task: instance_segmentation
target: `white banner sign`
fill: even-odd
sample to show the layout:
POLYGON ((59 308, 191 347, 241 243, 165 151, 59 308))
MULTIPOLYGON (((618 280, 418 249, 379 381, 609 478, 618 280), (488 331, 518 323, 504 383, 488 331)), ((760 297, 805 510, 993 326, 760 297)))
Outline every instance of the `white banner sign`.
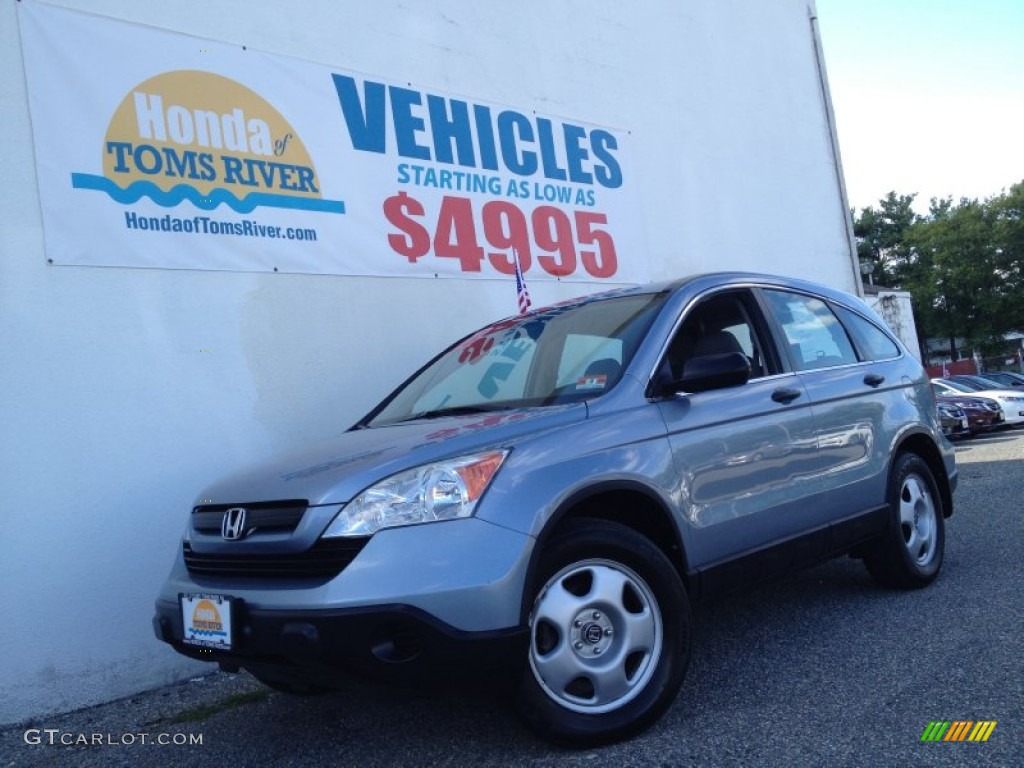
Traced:
POLYGON ((517 248, 527 278, 627 283, 647 280, 646 250, 636 215, 638 186, 628 159, 628 132, 540 114, 525 106, 506 106, 370 77, 334 68, 24 0, 18 2, 48 257, 55 264, 427 277, 496 278, 515 275, 512 251, 517 248))

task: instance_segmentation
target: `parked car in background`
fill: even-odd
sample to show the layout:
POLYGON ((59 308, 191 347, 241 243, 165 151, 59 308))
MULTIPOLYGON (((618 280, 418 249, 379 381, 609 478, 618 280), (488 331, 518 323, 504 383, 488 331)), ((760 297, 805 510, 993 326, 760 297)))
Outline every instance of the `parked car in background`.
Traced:
POLYGON ((1005 389, 1012 390, 1015 388, 1011 385, 1006 385, 993 379, 989 378, 988 373, 983 374, 959 374, 946 377, 951 381, 970 384, 991 389, 1005 389))
POLYGON ((952 395, 942 394, 937 386, 935 396, 938 405, 947 404, 958 408, 963 411, 968 421, 968 431, 972 435, 990 431, 1003 424, 1004 420, 1002 409, 996 401, 988 398, 976 397, 962 394, 952 395))
MULTIPOLYGON (((860 299, 825 287, 780 277, 719 273, 581 298, 485 326, 441 352, 347 431, 316 445, 216 482, 197 496, 169 576, 155 601, 154 633, 184 655, 247 671, 271 686, 302 694, 345 684, 349 669, 406 679, 466 675, 497 687, 504 680, 526 723, 550 740, 581 746, 627 737, 650 725, 671 705, 685 677, 693 643, 690 605, 846 553, 861 559, 878 584, 899 589, 923 588, 938 576, 957 477, 954 449, 939 427, 935 401, 923 367, 860 299)), ((354 366, 403 364, 383 357, 354 366)))
POLYGON ((987 371, 979 375, 1004 387, 1011 387, 1017 389, 1024 389, 1024 375, 1015 372, 1003 371, 987 371))
POLYGON ((1024 392, 1000 388, 987 381, 974 381, 978 377, 966 376, 957 376, 946 379, 942 378, 932 379, 932 383, 941 390, 943 394, 966 394, 988 398, 996 400, 1003 412, 1004 423, 1011 426, 1020 424, 1024 424, 1024 392))
POLYGON ((951 438, 961 437, 970 434, 968 418, 964 410, 955 404, 937 401, 937 406, 941 428, 944 434, 951 438))

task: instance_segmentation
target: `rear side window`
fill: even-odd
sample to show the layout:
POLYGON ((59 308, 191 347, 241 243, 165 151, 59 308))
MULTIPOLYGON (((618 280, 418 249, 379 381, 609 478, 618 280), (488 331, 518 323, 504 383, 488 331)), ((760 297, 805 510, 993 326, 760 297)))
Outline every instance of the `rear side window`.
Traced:
POLYGON ((870 321, 858 314, 841 306, 835 306, 836 313, 856 341, 865 359, 875 361, 895 358, 900 355, 899 347, 887 334, 870 321))
POLYGON ((766 290, 764 294, 770 309, 782 329, 789 347, 791 360, 797 370, 803 371, 841 365, 858 363, 858 359, 852 344, 843 327, 831 310, 823 301, 809 296, 776 290, 766 290))

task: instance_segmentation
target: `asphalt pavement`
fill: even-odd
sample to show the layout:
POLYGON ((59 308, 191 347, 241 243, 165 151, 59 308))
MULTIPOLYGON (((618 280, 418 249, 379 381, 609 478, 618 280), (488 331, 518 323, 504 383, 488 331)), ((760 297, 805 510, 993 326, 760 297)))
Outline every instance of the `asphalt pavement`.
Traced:
POLYGON ((551 747, 526 731, 502 697, 412 690, 356 681, 346 690, 308 699, 269 691, 247 675, 214 674, 100 706, 0 729, 0 768, 19 766, 473 766, 889 766, 1019 766, 1024 764, 1024 509, 1024 432, 1018 430, 965 441, 956 450, 961 476, 954 517, 947 521, 945 560, 940 578, 925 591, 899 592, 876 588, 859 562, 845 557, 759 590, 696 609, 695 652, 685 684, 673 707, 655 727, 631 741, 598 749, 574 751, 551 747), (922 735, 932 721, 996 721, 986 742, 921 742, 922 735))

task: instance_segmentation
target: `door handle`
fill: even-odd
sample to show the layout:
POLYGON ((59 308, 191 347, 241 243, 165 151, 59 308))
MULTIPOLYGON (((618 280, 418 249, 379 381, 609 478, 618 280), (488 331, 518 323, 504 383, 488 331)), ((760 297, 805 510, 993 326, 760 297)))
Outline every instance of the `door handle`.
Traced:
POLYGON ((771 396, 772 400, 779 403, 787 404, 802 395, 800 390, 791 388, 779 388, 774 391, 771 396))
POLYGON ((863 378, 864 383, 872 387, 877 387, 883 383, 885 379, 884 376, 876 374, 868 374, 863 378))

